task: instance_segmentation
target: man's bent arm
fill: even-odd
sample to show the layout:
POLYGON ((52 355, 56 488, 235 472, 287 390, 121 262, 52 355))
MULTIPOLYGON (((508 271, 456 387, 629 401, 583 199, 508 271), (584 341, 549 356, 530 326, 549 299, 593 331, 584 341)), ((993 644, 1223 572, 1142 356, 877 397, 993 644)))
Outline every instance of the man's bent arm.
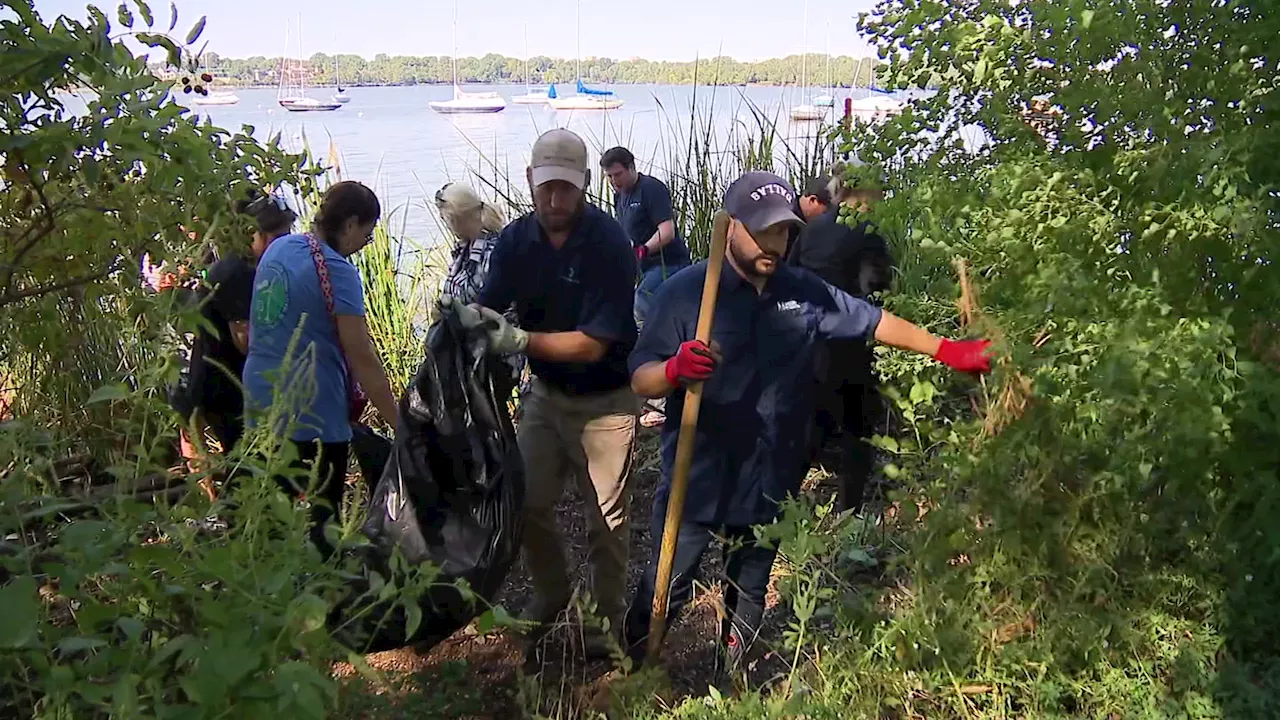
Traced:
POLYGON ((675 236, 675 226, 673 220, 667 220, 658 224, 656 231, 645 244, 650 253, 657 252, 674 240, 675 236))
POLYGON ((573 331, 549 333, 528 332, 528 342, 525 352, 530 357, 549 362, 587 364, 601 361, 610 346, 607 341, 600 340, 580 331, 573 331))
POLYGON ((637 395, 647 398, 660 398, 669 394, 675 387, 667 380, 666 371, 666 361, 658 360, 645 363, 637 368, 631 376, 631 389, 637 395))

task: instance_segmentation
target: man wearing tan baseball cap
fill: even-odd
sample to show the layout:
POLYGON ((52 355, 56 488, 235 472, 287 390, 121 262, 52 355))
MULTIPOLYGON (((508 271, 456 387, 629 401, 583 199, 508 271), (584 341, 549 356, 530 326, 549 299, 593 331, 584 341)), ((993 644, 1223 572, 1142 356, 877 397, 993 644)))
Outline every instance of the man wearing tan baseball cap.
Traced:
MULTIPOLYGON (((523 399, 518 438, 526 469, 524 553, 536 595, 522 617, 546 627, 569 602, 572 586, 555 509, 569 480, 577 482, 579 494, 589 500, 585 509, 591 571, 591 594, 597 604, 597 614, 619 629, 625 609, 630 462, 639 402, 630 389, 627 359, 637 337, 632 305, 637 260, 623 228, 611 217, 585 200, 590 175, 586 145, 575 133, 560 128, 543 134, 534 144, 527 176, 535 211, 508 224, 499 237, 477 306, 454 308, 461 318, 488 333, 490 351, 499 354, 526 353, 535 378, 523 399), (500 313, 514 306, 519 328, 508 322, 500 313)), ((608 644, 594 641, 588 647, 607 651, 608 644)))

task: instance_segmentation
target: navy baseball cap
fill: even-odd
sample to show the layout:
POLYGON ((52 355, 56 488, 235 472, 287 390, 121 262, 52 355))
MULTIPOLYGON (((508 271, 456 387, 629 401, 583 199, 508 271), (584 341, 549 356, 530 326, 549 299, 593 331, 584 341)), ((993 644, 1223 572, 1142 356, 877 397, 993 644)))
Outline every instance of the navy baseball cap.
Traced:
POLYGON ((725 209, 731 217, 738 220, 753 234, 776 224, 783 223, 803 225, 803 221, 795 212, 796 192, 786 180, 773 173, 755 171, 746 173, 728 187, 725 196, 725 209))

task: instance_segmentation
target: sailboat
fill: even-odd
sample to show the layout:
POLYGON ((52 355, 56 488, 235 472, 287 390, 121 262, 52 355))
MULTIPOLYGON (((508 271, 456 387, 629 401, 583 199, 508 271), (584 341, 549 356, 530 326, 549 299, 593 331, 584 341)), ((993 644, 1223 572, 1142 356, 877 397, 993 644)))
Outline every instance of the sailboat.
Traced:
POLYGON ((240 99, 233 91, 224 89, 209 92, 205 95, 197 95, 191 99, 191 104, 197 106, 226 106, 238 104, 240 99))
MULTIPOLYGON (((801 104, 792 108, 791 117, 792 121, 806 122, 822 120, 828 113, 829 107, 820 107, 815 104, 801 104)), ((806 0, 804 14, 804 54, 802 58, 802 94, 806 92, 808 87, 807 65, 808 47, 807 42, 808 20, 808 0, 806 0)))
POLYGON ((278 104, 291 112, 314 112, 333 111, 341 108, 342 104, 334 102, 327 102, 308 97, 306 93, 306 70, 301 61, 302 47, 301 19, 299 16, 299 59, 296 66, 290 66, 288 59, 282 59, 280 83, 277 96, 278 104), (289 84, 290 78, 296 75, 297 81, 296 87, 289 84))
POLYGON ((606 110, 617 109, 623 105, 623 101, 614 97, 612 91, 590 88, 583 83, 581 69, 580 26, 580 0, 577 4, 576 18, 578 39, 577 62, 577 79, 576 86, 577 94, 561 98, 550 99, 548 103, 554 110, 606 110))
POLYGON ((535 88, 531 86, 531 77, 527 38, 527 25, 525 31, 525 60, 526 94, 512 97, 511 102, 518 104, 546 104, 551 99, 556 97, 554 86, 547 88, 535 88))
POLYGON ((830 36, 830 28, 828 23, 826 34, 826 81, 825 86, 829 90, 821 95, 814 97, 813 102, 814 105, 821 108, 830 108, 834 106, 834 97, 832 92, 831 71, 830 36))
POLYGON ((340 83, 338 76, 338 59, 335 55, 334 62, 334 76, 336 91, 331 98, 335 103, 345 104, 350 102, 350 96, 346 94, 340 83))
POLYGON ((456 46, 457 28, 457 4, 455 0, 454 7, 453 32, 454 43, 452 63, 453 85, 453 96, 452 100, 432 101, 428 103, 432 110, 445 114, 482 113, 492 113, 504 110, 506 106, 505 100, 496 92, 465 92, 459 87, 457 77, 457 50, 456 46))
MULTIPOLYGON (((849 102, 849 111, 851 115, 861 121, 872 123, 901 113, 907 104, 903 101, 893 97, 890 93, 875 87, 875 62, 872 58, 872 70, 867 89, 869 95, 849 102)), ((858 70, 855 74, 854 89, 859 89, 858 80, 863 60, 860 59, 857 66, 858 70)))

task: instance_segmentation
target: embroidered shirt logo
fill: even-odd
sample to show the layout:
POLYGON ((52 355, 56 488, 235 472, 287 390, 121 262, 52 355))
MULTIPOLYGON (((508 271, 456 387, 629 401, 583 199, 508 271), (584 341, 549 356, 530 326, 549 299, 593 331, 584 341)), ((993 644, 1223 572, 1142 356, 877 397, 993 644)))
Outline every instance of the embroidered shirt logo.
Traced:
POLYGON ((786 300, 778 302, 776 307, 779 312, 788 313, 797 313, 801 311, 803 307, 801 303, 795 300, 786 300))

